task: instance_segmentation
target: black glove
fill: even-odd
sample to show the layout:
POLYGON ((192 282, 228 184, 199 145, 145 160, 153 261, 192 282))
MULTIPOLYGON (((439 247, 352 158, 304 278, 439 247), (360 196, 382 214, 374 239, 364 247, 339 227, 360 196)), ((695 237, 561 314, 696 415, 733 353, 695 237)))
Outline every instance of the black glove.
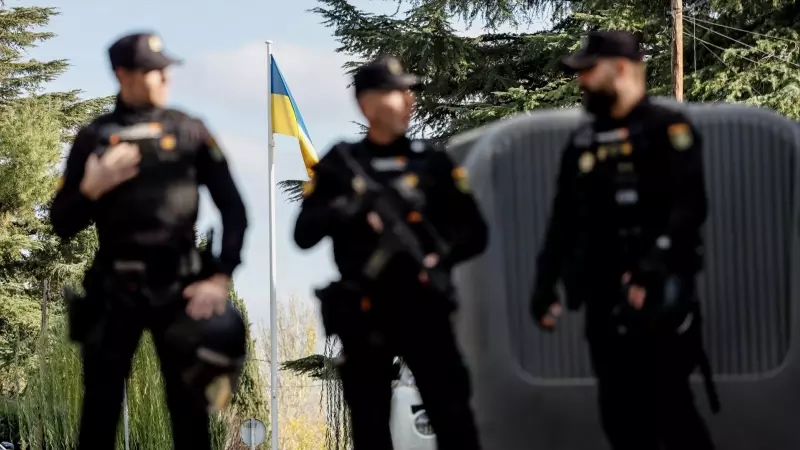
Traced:
POLYGON ((338 220, 344 223, 352 223, 361 217, 365 217, 371 205, 370 199, 362 196, 339 196, 332 201, 330 205, 334 211, 338 220))

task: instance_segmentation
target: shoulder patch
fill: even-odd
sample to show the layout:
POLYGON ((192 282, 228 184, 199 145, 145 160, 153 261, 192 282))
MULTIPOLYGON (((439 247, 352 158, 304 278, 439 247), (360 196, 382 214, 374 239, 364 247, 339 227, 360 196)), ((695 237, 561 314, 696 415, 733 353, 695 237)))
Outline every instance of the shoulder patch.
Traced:
POLYGON ((225 156, 222 150, 217 143, 213 136, 209 134, 205 142, 208 147, 210 155, 213 160, 217 162, 221 162, 225 160, 225 156))
POLYGON ((167 135, 162 136, 160 140, 160 145, 162 149, 169 152, 175 149, 177 143, 174 135, 170 134, 165 134, 167 135))
POLYGON ((578 161, 579 167, 580 172, 585 173, 589 173, 594 169, 595 163, 595 157, 592 152, 586 151, 580 157, 578 161))
POLYGON ((674 123, 676 124, 669 125, 667 129, 667 133, 672 146, 679 151, 685 151, 693 145, 694 139, 690 126, 686 123, 674 123))
POLYGON ((458 190, 464 193, 468 193, 470 190, 468 179, 468 174, 466 169, 462 167, 455 167, 451 173, 454 183, 458 190))
POLYGON ((65 176, 63 175, 61 175, 58 179, 56 183, 56 191, 60 191, 63 187, 65 183, 65 176))

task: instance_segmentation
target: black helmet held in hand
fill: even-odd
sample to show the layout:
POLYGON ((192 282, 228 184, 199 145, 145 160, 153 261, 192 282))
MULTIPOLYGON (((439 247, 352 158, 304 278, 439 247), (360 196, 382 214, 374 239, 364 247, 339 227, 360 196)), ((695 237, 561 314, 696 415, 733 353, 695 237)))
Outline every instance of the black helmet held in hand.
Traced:
POLYGON ((195 320, 187 316, 180 317, 167 331, 167 339, 171 340, 175 346, 182 349, 187 358, 194 358, 195 362, 183 373, 183 379, 196 401, 204 403, 210 412, 220 411, 229 404, 238 386, 238 382, 247 356, 247 340, 245 323, 241 315, 232 303, 228 301, 224 313, 204 320, 195 320))

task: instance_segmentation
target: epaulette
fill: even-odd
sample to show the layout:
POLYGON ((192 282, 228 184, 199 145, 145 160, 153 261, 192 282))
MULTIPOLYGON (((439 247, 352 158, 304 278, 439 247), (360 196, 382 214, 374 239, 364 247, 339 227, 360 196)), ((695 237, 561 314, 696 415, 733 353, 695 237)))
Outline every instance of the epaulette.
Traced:
POLYGON ((201 118, 192 116, 184 112, 178 110, 176 109, 168 108, 164 110, 164 117, 165 117, 171 120, 184 120, 188 119, 200 123, 205 123, 201 118))

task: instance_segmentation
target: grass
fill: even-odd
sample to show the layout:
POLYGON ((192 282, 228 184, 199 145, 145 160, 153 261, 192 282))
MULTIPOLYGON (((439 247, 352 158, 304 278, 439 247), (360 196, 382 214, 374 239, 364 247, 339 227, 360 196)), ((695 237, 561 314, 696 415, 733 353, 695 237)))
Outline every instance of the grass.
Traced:
MULTIPOLYGON (((0 401, 0 413, 5 412, 0 423, 0 429, 12 434, 17 428, 22 448, 70 450, 76 448, 82 396, 82 371, 77 347, 69 341, 64 320, 58 320, 39 340, 34 364, 30 366, 26 384, 18 398, 0 401)), ((129 423, 131 450, 168 450, 172 448, 171 429, 159 363, 151 337, 146 333, 134 359, 132 375, 128 383, 129 423)), ((231 450, 237 448, 239 420, 233 407, 212 417, 211 427, 214 450, 231 450)), ((122 427, 120 422, 116 448, 124 448, 122 427)))

